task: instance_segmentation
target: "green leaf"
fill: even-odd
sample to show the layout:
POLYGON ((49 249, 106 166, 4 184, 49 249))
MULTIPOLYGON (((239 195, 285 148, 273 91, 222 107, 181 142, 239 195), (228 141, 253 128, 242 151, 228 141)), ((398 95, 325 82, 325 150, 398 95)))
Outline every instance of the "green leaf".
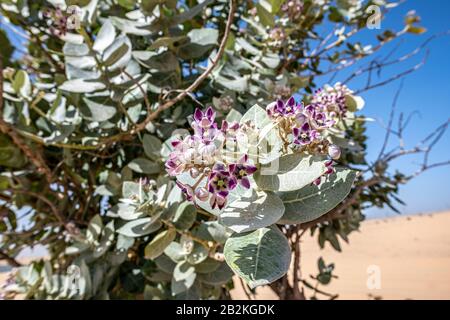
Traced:
POLYGON ((198 280, 206 284, 215 286, 224 284, 231 280, 233 273, 229 266, 225 263, 221 263, 216 261, 219 265, 216 269, 207 273, 198 274, 198 280))
POLYGON ((220 217, 220 222, 233 231, 239 233, 246 232, 269 226, 277 222, 283 215, 285 209, 283 203, 279 197, 271 192, 267 193, 262 191, 258 192, 253 190, 251 197, 243 197, 233 202, 228 206, 224 210, 220 217))
POLYGON ((100 90, 104 90, 106 88, 105 84, 102 83, 95 80, 73 79, 75 80, 69 80, 60 85, 59 88, 61 90, 67 91, 75 93, 88 93, 100 90))
POLYGON ((91 294, 92 284, 91 276, 89 270, 88 266, 84 260, 81 260, 81 262, 79 266, 81 271, 81 276, 78 282, 78 289, 79 295, 83 298, 89 298, 90 294, 91 294))
POLYGON ((274 25, 274 16, 259 3, 256 6, 258 16, 262 24, 267 27, 273 27, 274 25))
POLYGON ((345 102, 347 107, 350 112, 355 112, 362 109, 364 107, 365 103, 365 101, 359 96, 347 95, 345 98, 345 102))
POLYGON ((164 254, 168 256, 172 261, 177 263, 184 260, 186 256, 186 252, 181 244, 176 242, 173 242, 168 245, 164 251, 164 254))
POLYGON ((244 38, 238 37, 240 38, 236 38, 236 44, 241 48, 247 52, 253 55, 258 55, 260 54, 260 50, 251 44, 244 38))
POLYGON ((147 214, 144 212, 137 211, 135 206, 127 203, 119 203, 108 211, 109 214, 117 214, 121 219, 126 220, 135 220, 139 218, 143 217, 147 214))
POLYGON ((103 228, 103 224, 101 216, 97 214, 90 220, 87 231, 86 236, 87 240, 91 242, 97 241, 101 233, 103 228))
POLYGON ((27 158, 23 154, 19 148, 11 141, 9 137, 1 133, 0 134, 0 165, 3 166, 13 168, 20 168, 27 163, 27 158))
POLYGON ((206 54, 210 49, 214 47, 218 39, 219 34, 217 29, 207 28, 203 28, 201 29, 193 29, 189 31, 187 35, 190 39, 189 43, 181 45, 178 52, 179 56, 184 59, 190 59, 199 58, 206 54))
POLYGON ((262 166, 254 175, 255 183, 263 190, 285 192, 298 190, 308 185, 326 172, 325 162, 321 157, 311 156, 305 156, 298 154, 289 154, 273 161, 266 165, 262 166))
POLYGON ((161 155, 160 154, 162 146, 162 142, 156 137, 152 135, 146 134, 145 134, 143 138, 143 146, 146 156, 153 160, 157 160, 160 159, 161 155))
POLYGON ((172 294, 174 296, 187 290, 193 285, 196 278, 195 268, 186 262, 179 262, 176 266, 174 270, 171 286, 172 294))
POLYGON ((173 242, 176 236, 176 232, 174 228, 170 228, 155 236, 151 242, 145 247, 145 258, 148 259, 154 259, 160 256, 171 242, 173 242))
POLYGON ((123 35, 115 39, 111 46, 106 49, 103 56, 103 64, 108 67, 108 70, 111 71, 117 70, 126 67, 130 61, 132 56, 131 51, 131 41, 127 36, 123 35))
POLYGON ((193 232, 195 236, 207 241, 214 241, 223 244, 228 238, 232 234, 229 230, 217 221, 206 221, 199 225, 193 232))
POLYGON ((175 227, 179 230, 186 230, 190 228, 193 224, 196 218, 196 212, 197 210, 195 206, 191 203, 187 202, 183 202, 183 203, 179 205, 176 211, 172 221, 175 227))
POLYGON ((245 92, 248 88, 249 82, 249 78, 248 76, 238 77, 234 79, 230 79, 219 75, 216 79, 217 82, 225 88, 234 91, 241 92, 245 92))
POLYGON ((235 122, 239 122, 241 120, 242 116, 242 114, 238 111, 234 109, 231 109, 228 113, 226 117, 226 121, 230 122, 228 123, 235 122))
POLYGON ((117 230, 117 232, 123 235, 130 237, 139 237, 155 232, 161 228, 162 224, 160 221, 156 220, 156 217, 149 217, 147 218, 143 218, 132 221, 126 223, 117 230))
POLYGON ((271 5, 271 13, 273 14, 277 14, 285 0, 268 0, 271 5))
POLYGON ((137 197, 142 192, 142 188, 139 183, 134 182, 130 181, 125 181, 122 186, 122 197, 127 199, 131 199, 137 197))
POLYGON ((120 251, 122 250, 126 250, 125 251, 132 247, 134 244, 135 240, 134 238, 125 236, 126 235, 119 234, 117 238, 116 249, 120 251))
POLYGON ((4 176, 0 176, 0 191, 3 190, 7 189, 9 186, 9 180, 8 178, 4 176))
POLYGON ((136 1, 134 0, 118 0, 118 4, 126 9, 131 10, 133 9, 136 1))
POLYGON ((15 74, 14 79, 12 85, 14 89, 17 94, 23 97, 29 97, 31 94, 31 83, 28 75, 25 71, 21 70, 20 70, 15 74))
POLYGON ((109 19, 104 22, 104 23, 100 29, 96 37, 95 41, 93 45, 93 50, 97 51, 98 52, 102 52, 112 44, 115 38, 116 34, 114 27, 109 19))
POLYGON ((248 233, 232 235, 227 241, 224 248, 224 253, 226 261, 233 271, 246 281, 251 288, 268 284, 280 278, 288 271, 291 258, 291 253, 289 244, 286 238, 277 227, 273 226, 269 228, 262 228, 248 233))
POLYGON ((195 265, 195 269, 197 273, 205 273, 207 274, 213 272, 218 269, 221 265, 221 264, 225 264, 211 258, 207 258, 206 260, 199 264, 195 265))
MULTIPOLYGON (((180 24, 188 20, 190 20, 194 18, 194 17, 202 12, 204 7, 208 5, 214 1, 215 0, 207 0, 203 1, 198 3, 198 4, 174 17, 172 20, 172 24, 180 24)), ((156 0, 148 0, 152 2, 156 0)))
POLYGON ((134 171, 138 173, 151 174, 155 174, 160 172, 161 168, 159 164, 144 158, 139 158, 132 160, 128 165, 129 168, 134 171))
POLYGON ((92 256, 96 258, 100 257, 105 254, 112 244, 113 243, 115 234, 114 229, 114 222, 112 221, 107 224, 103 230, 100 242, 96 247, 94 252, 92 256))
POLYGON ((250 108, 242 117, 240 121, 241 125, 249 121, 253 124, 258 128, 261 129, 272 123, 271 119, 268 116, 266 110, 259 106, 259 105, 256 104, 250 108))
POLYGON ((201 244, 196 242, 195 241, 194 246, 192 252, 187 255, 186 259, 190 264, 195 265, 200 263, 206 260, 208 256, 209 252, 210 251, 201 244))
POLYGON ((161 271, 172 274, 176 265, 176 263, 171 260, 167 255, 163 254, 156 258, 154 261, 157 266, 161 271))
POLYGON ((336 173, 326 178, 328 179, 318 186, 312 185, 307 186, 297 191, 285 193, 281 193, 280 196, 284 203, 286 210, 284 215, 278 224, 299 224, 314 220, 327 213, 335 207, 347 197, 351 189, 356 176, 356 172, 352 170, 339 168, 336 173))
POLYGON ((110 102, 109 97, 95 97, 89 98, 83 97, 83 102, 86 104, 87 110, 82 110, 83 118, 93 121, 98 122, 102 122, 111 119, 117 113, 117 109, 113 106, 107 104, 110 102))

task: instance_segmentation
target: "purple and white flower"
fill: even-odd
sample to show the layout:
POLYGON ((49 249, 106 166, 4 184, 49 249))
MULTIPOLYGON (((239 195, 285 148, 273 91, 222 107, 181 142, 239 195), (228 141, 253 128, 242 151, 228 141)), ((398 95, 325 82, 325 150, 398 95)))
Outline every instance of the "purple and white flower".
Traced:
POLYGON ((244 156, 240 158, 238 162, 236 164, 232 164, 229 166, 229 170, 232 174, 237 180, 239 184, 243 186, 244 188, 249 189, 250 187, 250 181, 248 177, 250 175, 251 175, 257 171, 257 167, 248 163, 248 155, 244 155, 244 156))
POLYGON ((308 122, 306 122, 299 128, 297 127, 293 128, 292 132, 294 137, 294 144, 302 146, 310 144, 315 141, 319 140, 320 138, 320 133, 316 130, 312 128, 308 122))
POLYGON ((208 178, 208 182, 207 184, 208 190, 212 195, 210 200, 210 204, 213 209, 217 207, 221 210, 226 204, 227 197, 230 191, 234 189, 237 185, 237 180, 229 171, 223 164, 216 164, 210 174, 208 178))
POLYGON ((181 183, 177 180, 177 185, 181 188, 188 201, 206 201, 209 199, 212 209, 217 208, 221 209, 226 205, 228 196, 231 190, 235 189, 239 183, 246 188, 250 188, 250 183, 248 176, 252 174, 257 170, 256 167, 248 163, 248 155, 243 155, 238 161, 232 160, 225 161, 222 157, 221 152, 225 150, 227 139, 236 141, 240 131, 244 130, 238 122, 229 123, 223 120, 220 130, 215 121, 216 113, 210 106, 205 112, 197 108, 194 113, 193 121, 191 125, 194 130, 194 134, 172 142, 173 149, 165 165, 168 175, 175 176, 188 172, 192 178, 197 180, 195 184, 189 185, 181 183), (201 181, 206 178, 206 189, 201 181))

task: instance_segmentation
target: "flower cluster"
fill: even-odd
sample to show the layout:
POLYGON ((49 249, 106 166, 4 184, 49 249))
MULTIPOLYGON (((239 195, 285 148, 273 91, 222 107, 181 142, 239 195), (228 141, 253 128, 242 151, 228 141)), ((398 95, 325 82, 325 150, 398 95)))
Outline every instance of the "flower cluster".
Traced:
POLYGON ((288 16, 290 20, 295 20, 299 18, 300 17, 303 10, 303 2, 300 0, 288 0, 284 2, 285 3, 281 6, 281 10, 288 16))
POLYGON ((240 127, 239 123, 230 123, 223 121, 220 130, 215 120, 216 112, 210 107, 204 112, 196 108, 191 126, 195 134, 172 141, 173 150, 165 164, 167 172, 173 177, 187 172, 196 182, 192 184, 188 184, 177 181, 177 183, 189 201, 205 201, 209 199, 211 207, 222 209, 226 204, 229 193, 239 185, 250 189, 250 181, 248 177, 258 169, 249 162, 248 155, 244 154, 236 161, 227 161, 223 159, 222 152, 228 139, 235 139, 239 133, 240 127))
POLYGON ((49 29, 52 34, 59 37, 66 35, 68 31, 68 18, 66 14, 59 8, 55 8, 57 9, 46 9, 43 13, 44 18, 48 18, 51 25, 49 29))
POLYGON ((354 93, 344 85, 338 83, 333 87, 328 86, 317 91, 313 96, 310 103, 307 105, 295 101, 294 97, 290 97, 287 101, 278 100, 268 105, 266 109, 270 118, 277 122, 280 129, 280 134, 283 140, 292 144, 303 151, 307 150, 314 153, 328 153, 332 159, 336 159, 340 157, 340 152, 338 147, 329 143, 324 137, 324 132, 337 124, 339 120, 345 117, 347 111, 346 102, 346 97, 354 93), (293 137, 289 140, 290 134, 293 137))
MULTIPOLYGON (((278 124, 279 134, 285 145, 302 152, 306 151, 312 154, 319 154, 326 155, 331 159, 326 163, 327 169, 325 175, 330 174, 334 172, 334 160, 340 159, 341 153, 340 148, 328 141, 326 132, 337 124, 339 120, 345 117, 347 112, 346 97, 354 93, 344 85, 338 83, 333 87, 327 86, 317 91, 311 99, 309 104, 297 103, 292 96, 286 101, 278 100, 268 105, 266 109, 268 116, 278 124)), ((321 178, 315 180, 315 184, 320 184, 321 178)))
POLYGON ((344 116, 347 111, 346 101, 346 97, 353 94, 353 91, 346 86, 340 83, 336 83, 333 87, 328 85, 324 86, 324 88, 318 90, 315 94, 312 99, 311 104, 320 109, 324 112, 330 113, 336 116, 344 116))
POLYGON ((283 28, 279 27, 276 27, 272 29, 269 34, 270 39, 273 41, 273 45, 279 45, 285 40, 287 36, 283 28))
POLYGON ((323 139, 322 131, 332 127, 336 122, 336 118, 334 113, 325 112, 321 106, 317 104, 312 104, 305 106, 301 103, 297 103, 293 96, 286 101, 278 100, 268 105, 267 110, 268 116, 278 123, 279 131, 281 138, 288 144, 292 143, 294 147, 301 148, 303 152, 307 149, 310 151, 324 149, 327 147, 327 141, 323 139), (288 138, 292 135, 291 139, 288 138))

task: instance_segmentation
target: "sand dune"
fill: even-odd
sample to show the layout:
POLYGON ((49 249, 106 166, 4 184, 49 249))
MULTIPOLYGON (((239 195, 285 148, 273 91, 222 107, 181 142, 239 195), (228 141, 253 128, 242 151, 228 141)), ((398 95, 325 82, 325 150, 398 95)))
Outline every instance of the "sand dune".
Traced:
MULTIPOLYGON (((450 299, 450 212, 430 215, 403 216, 381 220, 370 220, 363 223, 360 232, 352 234, 350 238, 350 244, 342 244, 343 252, 339 253, 327 246, 324 250, 320 250, 315 239, 305 235, 302 244, 302 276, 309 279, 309 274, 317 274, 317 260, 321 255, 327 263, 334 262, 336 266, 335 273, 339 278, 333 280, 330 285, 321 287, 327 292, 339 294, 339 299, 367 299, 375 297, 385 299, 450 299), (380 270, 380 289, 368 289, 367 284, 369 276, 370 267, 380 270)), ((276 297, 269 288, 264 288, 257 289, 258 299, 275 299, 276 297)), ((235 280, 236 288, 232 292, 232 297, 246 299, 239 287, 239 282, 235 280)), ((0 274, 0 283, 4 278, 4 274, 0 274)))

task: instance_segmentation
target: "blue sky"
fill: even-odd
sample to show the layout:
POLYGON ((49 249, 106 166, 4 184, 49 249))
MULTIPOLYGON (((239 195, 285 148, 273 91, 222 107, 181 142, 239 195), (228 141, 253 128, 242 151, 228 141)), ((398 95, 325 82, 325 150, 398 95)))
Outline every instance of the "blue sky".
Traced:
MULTIPOLYGON (((397 110, 406 114, 417 110, 419 114, 413 119, 405 136, 406 144, 412 146, 422 139, 438 125, 450 118, 450 36, 435 39, 428 47, 430 52, 425 66, 405 78, 403 88, 397 104, 397 110)), ((450 11, 450 0, 410 0, 391 11, 381 25, 381 31, 388 29, 398 30, 402 28, 403 18, 408 11, 415 9, 422 19, 421 24, 429 30, 421 36, 407 35, 398 52, 399 56, 413 50, 431 36, 450 29, 450 20, 448 15, 450 11)), ((450 166, 433 169, 426 172, 401 189, 400 197, 408 204, 404 207, 400 207, 401 211, 409 214, 450 209, 450 166)), ((367 116, 387 123, 394 95, 400 85, 400 81, 396 81, 388 85, 362 94, 367 103, 363 113, 367 116)), ((379 122, 368 123, 368 159, 376 159, 383 142, 385 131, 379 122)), ((450 159, 450 152, 449 143, 450 133, 446 133, 439 145, 435 149, 430 158, 430 162, 437 162, 450 159)), ((394 163, 394 167, 407 172, 413 172, 417 169, 421 159, 417 157, 406 157, 394 163)), ((424 54, 420 54, 411 61, 385 70, 382 74, 385 78, 409 68, 420 62, 424 54)), ((388 208, 380 210, 375 209, 368 211, 369 217, 394 215, 393 211, 388 208)), ((363 43, 372 42, 377 31, 366 30, 359 38, 363 43)), ((358 88, 365 85, 365 79, 350 83, 350 87, 358 88)), ((378 53, 382 56, 393 50, 393 45, 389 45, 378 53)), ((334 81, 340 81, 339 77, 334 81)))
MULTIPOLYGON (((450 117, 450 36, 435 39, 428 47, 430 52, 426 65, 405 79, 403 89, 397 106, 398 110, 407 113, 418 110, 419 116, 415 117, 405 135, 406 141, 410 146, 419 141, 436 126, 450 117)), ((450 9, 450 0, 409 0, 396 8, 392 9, 386 19, 382 21, 381 30, 366 30, 357 38, 364 43, 376 43, 375 37, 378 32, 387 29, 400 29, 403 25, 403 18, 408 11, 415 9, 422 18, 422 24, 429 30, 421 36, 407 35, 398 52, 398 56, 409 52, 421 44, 430 36, 450 29, 450 20, 448 16, 450 9)), ((400 196, 408 205, 399 209, 408 214, 450 209, 450 167, 442 167, 425 173, 401 188, 400 196)), ((393 98, 401 82, 397 81, 388 85, 362 94, 367 103, 363 115, 382 121, 387 122, 393 98)), ((369 137, 368 146, 369 159, 375 159, 382 144, 385 131, 378 122, 368 123, 368 133, 369 137)), ((447 133, 432 154, 430 161, 438 161, 450 159, 449 137, 450 133, 447 133)), ((420 158, 408 157, 395 162, 395 167, 403 171, 412 172, 416 170, 420 158)), ((422 60, 423 54, 419 54, 416 58, 401 65, 392 67, 382 73, 384 77, 403 71, 422 60)), ((369 211, 369 217, 393 215, 389 208, 379 210, 375 209, 369 211)), ((358 80, 350 83, 351 88, 357 88, 363 86, 366 80, 358 80)), ((383 56, 392 50, 392 45, 388 45, 378 53, 383 56)), ((17 36, 9 32, 10 37, 17 41, 17 36)), ((345 74, 335 79, 337 81, 345 79, 345 74)), ((329 77, 323 77, 321 81, 326 82, 329 77)))

